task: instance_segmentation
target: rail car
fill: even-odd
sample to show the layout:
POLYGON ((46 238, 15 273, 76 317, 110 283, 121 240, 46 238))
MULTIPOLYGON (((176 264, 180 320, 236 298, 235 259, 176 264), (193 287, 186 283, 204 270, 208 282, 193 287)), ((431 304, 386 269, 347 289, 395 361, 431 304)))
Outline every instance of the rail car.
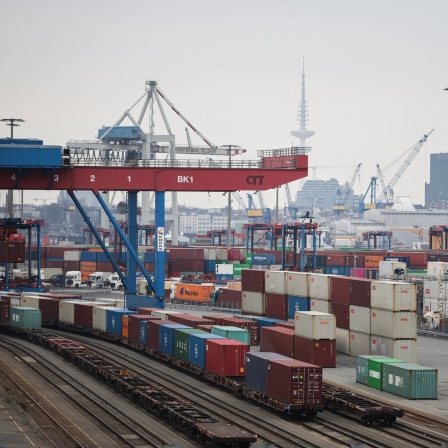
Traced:
POLYGON ((25 330, 2 325, 0 329, 11 330, 14 334, 22 336, 49 348, 71 362, 110 386, 120 393, 131 399, 143 408, 159 417, 204 446, 216 448, 248 448, 257 441, 257 436, 218 419, 177 396, 125 369, 106 360, 96 353, 73 340, 58 336, 46 330, 25 330))
POLYGON ((339 388, 324 386, 323 392, 325 408, 344 412, 352 416, 359 418, 367 424, 372 425, 374 421, 381 421, 389 425, 396 421, 397 417, 403 417, 404 413, 402 409, 393 406, 385 405, 379 402, 360 396, 359 395, 339 388))
MULTIPOLYGON (((326 409, 336 409, 347 413, 369 424, 376 422, 393 423, 397 417, 401 417, 405 414, 401 409, 389 406, 385 406, 378 402, 366 398, 357 394, 332 387, 321 383, 321 400, 312 402, 290 402, 273 398, 267 394, 248 387, 245 382, 245 377, 228 377, 216 374, 157 349, 125 337, 89 328, 79 328, 59 321, 59 327, 64 329, 107 340, 124 345, 147 354, 219 386, 227 389, 248 400, 286 414, 302 416, 312 419, 317 413, 326 409)), ((41 332, 31 333, 27 336, 41 343, 48 344, 49 347, 60 352, 64 357, 66 353, 76 352, 81 345, 71 340, 62 341, 57 337, 57 347, 53 345, 52 332, 42 329, 41 332)), ((21 333, 19 329, 12 329, 12 331, 21 333)))

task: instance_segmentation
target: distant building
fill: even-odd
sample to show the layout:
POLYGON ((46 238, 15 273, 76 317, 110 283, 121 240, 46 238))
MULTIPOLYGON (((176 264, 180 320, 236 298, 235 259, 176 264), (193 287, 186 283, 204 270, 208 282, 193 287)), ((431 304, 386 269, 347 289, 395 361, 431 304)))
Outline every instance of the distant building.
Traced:
POLYGON ((435 154, 430 154, 430 182, 425 184, 425 208, 430 209, 448 209, 448 179, 447 175, 448 171, 448 153, 437 153, 435 154))
POLYGON ((296 192, 296 205, 301 209, 310 209, 314 206, 323 209, 333 209, 334 204, 337 191, 341 188, 338 181, 334 178, 329 180, 307 180, 300 191, 296 192))

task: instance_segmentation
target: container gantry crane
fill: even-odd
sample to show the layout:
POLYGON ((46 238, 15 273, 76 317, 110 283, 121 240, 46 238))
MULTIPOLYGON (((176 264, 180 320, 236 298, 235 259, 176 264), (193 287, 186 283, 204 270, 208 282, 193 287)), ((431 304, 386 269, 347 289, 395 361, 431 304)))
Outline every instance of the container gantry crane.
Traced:
POLYGON ((164 307, 164 286, 166 257, 165 248, 165 193, 173 191, 198 192, 226 192, 255 190, 264 191, 308 176, 308 157, 302 148, 287 148, 283 150, 258 151, 258 160, 244 160, 232 161, 231 167, 226 159, 210 165, 200 160, 185 159, 165 160, 143 158, 136 153, 124 159, 117 153, 111 152, 106 160, 84 158, 80 159, 72 155, 71 149, 58 146, 31 145, 10 141, 8 144, 0 144, 0 189, 10 189, 55 191, 66 190, 125 286, 126 307, 131 309, 147 306, 164 307), (137 255, 137 194, 142 191, 155 191, 155 261, 154 282, 137 255), (122 272, 77 197, 75 191, 92 191, 113 227, 127 248, 127 262, 126 277, 122 272), (100 194, 109 191, 128 191, 127 234, 123 231, 100 194), (137 295, 135 281, 138 266, 154 293, 152 297, 137 295))
POLYGON ((359 174, 362 164, 363 163, 359 163, 356 168, 350 180, 343 188, 345 189, 344 194, 342 194, 342 188, 339 188, 336 194, 335 199, 335 203, 333 209, 336 211, 348 210, 348 202, 350 193, 353 189, 354 184, 359 174))
POLYGON ((406 152, 410 152, 408 156, 400 167, 395 174, 389 183, 384 187, 382 193, 376 200, 377 207, 383 205, 390 205, 393 201, 393 195, 394 197, 393 189, 395 185, 401 177, 420 150, 423 145, 434 130, 433 128, 428 134, 424 134, 423 138, 422 138, 406 152))

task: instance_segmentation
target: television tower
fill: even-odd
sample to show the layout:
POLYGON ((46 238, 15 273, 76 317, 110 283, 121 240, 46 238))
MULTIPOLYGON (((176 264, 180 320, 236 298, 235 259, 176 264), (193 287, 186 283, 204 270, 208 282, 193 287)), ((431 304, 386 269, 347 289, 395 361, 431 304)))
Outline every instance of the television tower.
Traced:
POLYGON ((291 135, 300 139, 300 146, 307 148, 311 151, 311 147, 308 148, 306 145, 306 139, 315 135, 315 131, 307 130, 308 114, 308 104, 306 100, 305 93, 305 78, 304 61, 304 57, 303 60, 302 84, 301 95, 301 100, 299 103, 298 117, 299 129, 291 132, 291 135))

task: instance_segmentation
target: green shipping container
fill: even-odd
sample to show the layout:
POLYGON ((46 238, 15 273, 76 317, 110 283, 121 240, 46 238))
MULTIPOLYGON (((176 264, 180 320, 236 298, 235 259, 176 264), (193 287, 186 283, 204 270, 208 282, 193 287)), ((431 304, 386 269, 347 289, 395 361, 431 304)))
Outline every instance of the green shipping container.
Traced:
POLYGON ((188 362, 188 358, 189 336, 191 334, 197 334, 208 333, 204 331, 191 328, 182 328, 176 329, 175 327, 174 332, 174 356, 179 359, 188 362))
POLYGON ((438 399, 438 370, 410 363, 391 364, 387 363, 383 365, 382 386, 384 391, 410 399, 438 399))
POLYGON ((368 386, 382 391, 382 383, 383 365, 386 363, 404 363, 404 361, 392 358, 385 357, 381 358, 377 357, 378 358, 372 358, 368 360, 368 367, 369 371, 368 382, 368 386))
POLYGON ((10 325, 15 328, 28 329, 40 329, 42 321, 42 314, 40 309, 33 308, 29 307, 15 307, 10 309, 10 325))
POLYGON ((214 334, 225 337, 226 338, 235 340, 250 345, 250 334, 249 330, 233 326, 212 326, 211 333, 214 334))
POLYGON ((236 275, 242 275, 241 269, 249 269, 251 268, 251 264, 234 264, 233 267, 233 274, 236 275))
POLYGON ((356 382, 364 385, 368 385, 369 371, 369 367, 368 363, 369 359, 384 359, 382 358, 391 359, 385 356, 367 355, 357 355, 356 360, 356 382))

